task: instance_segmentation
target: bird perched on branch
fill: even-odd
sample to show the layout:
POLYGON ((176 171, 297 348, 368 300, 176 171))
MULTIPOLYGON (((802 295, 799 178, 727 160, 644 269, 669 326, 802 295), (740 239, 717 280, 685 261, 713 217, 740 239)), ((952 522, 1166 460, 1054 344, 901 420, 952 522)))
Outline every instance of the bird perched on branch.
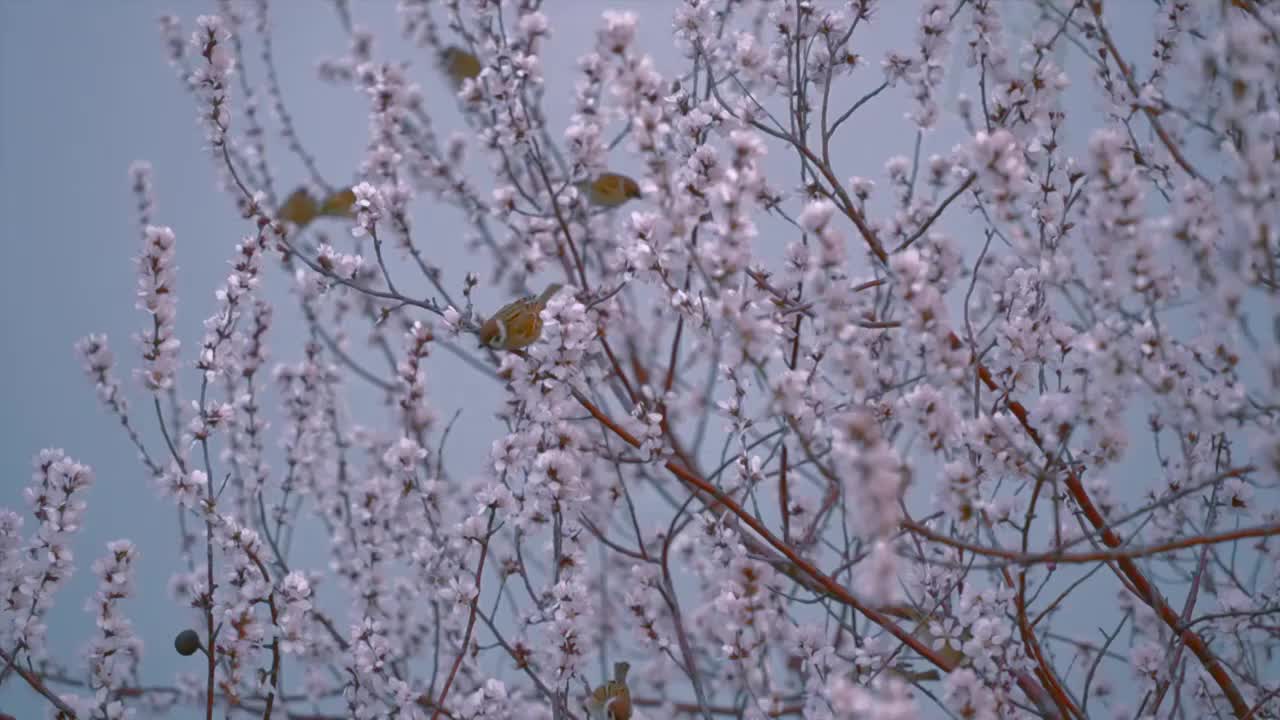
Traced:
POLYGON ((629 670, 629 663, 625 662, 614 663, 614 677, 594 690, 589 703, 592 720, 629 720, 632 716, 632 708, 629 688, 626 682, 626 677, 629 670))
POLYGON ((585 181, 575 184, 579 191, 587 196, 591 204, 598 206, 610 208, 618 207, 631 199, 637 199, 641 197, 641 191, 636 181, 629 177, 618 173, 606 172, 589 181, 585 181))
POLYGON ((303 229, 319 216, 340 217, 351 217, 351 210, 357 198, 351 188, 343 188, 331 193, 319 203, 306 187, 300 187, 287 197, 277 214, 279 220, 288 221, 303 229))
POLYGON ((352 210, 357 198, 352 188, 348 187, 337 190, 324 199, 320 206, 319 214, 324 216, 343 217, 348 217, 352 215, 352 210))
POLYGON ((540 314, 551 297, 563 287, 560 283, 552 283, 538 296, 528 296, 512 302, 500 309, 483 324, 480 330, 480 340, 483 345, 496 349, 512 350, 525 348, 540 339, 543 323, 540 314))
POLYGON ((460 89, 466 79, 479 77, 483 67, 478 58, 473 54, 458 46, 448 46, 441 52, 441 65, 444 71, 451 81, 456 89, 460 89))
MULTIPOLYGON (((944 624, 949 621, 938 613, 930 615, 910 606, 892 605, 879 608, 880 612, 908 621, 911 625, 911 635, 924 644, 933 648, 937 655, 952 665, 958 667, 968 659, 958 646, 972 637, 968 629, 964 629, 958 638, 943 638, 934 631, 944 631, 944 624)), ((910 682, 939 679, 940 675, 934 670, 915 672, 899 667, 897 672, 910 682)))

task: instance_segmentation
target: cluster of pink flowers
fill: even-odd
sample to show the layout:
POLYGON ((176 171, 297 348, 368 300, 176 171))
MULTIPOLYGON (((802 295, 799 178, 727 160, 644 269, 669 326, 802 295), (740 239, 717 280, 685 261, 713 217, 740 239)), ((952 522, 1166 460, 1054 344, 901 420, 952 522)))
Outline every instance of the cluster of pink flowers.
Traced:
POLYGON ((181 342, 176 336, 174 321, 176 316, 177 298, 175 283, 175 233, 168 227, 145 226, 145 246, 137 259, 138 275, 137 307, 152 315, 153 325, 138 335, 146 368, 137 372, 141 382, 151 393, 170 389, 179 363, 178 358, 181 342))
POLYGON ((229 78, 235 67, 235 59, 227 43, 232 34, 224 27, 223 17, 215 15, 201 15, 196 20, 197 30, 192 33, 189 45, 194 54, 203 57, 204 62, 193 70, 189 81, 201 103, 200 118, 206 129, 206 137, 212 148, 219 152, 225 142, 230 120, 230 111, 228 107, 229 78))
POLYGON ((142 642, 135 634, 130 620, 123 615, 118 603, 134 594, 134 566, 139 553, 132 542, 127 540, 117 540, 107 543, 107 554, 94 562, 92 569, 99 579, 99 588, 85 608, 94 613, 97 634, 90 642, 88 650, 90 677, 89 688, 94 690, 92 715, 110 720, 132 716, 132 711, 114 694, 121 688, 137 683, 137 671, 143 648, 142 642))
POLYGON ((44 449, 37 455, 31 484, 24 489, 24 496, 38 525, 29 539, 21 539, 22 522, 20 516, 6 509, 0 517, 0 536, 3 540, 3 584, 0 588, 5 622, 0 627, 0 645, 14 654, 21 650, 36 658, 44 658, 48 628, 45 622, 46 612, 52 607, 55 594, 74 571, 73 537, 80 528, 87 505, 85 497, 94 479, 92 470, 69 457, 60 449, 44 449))

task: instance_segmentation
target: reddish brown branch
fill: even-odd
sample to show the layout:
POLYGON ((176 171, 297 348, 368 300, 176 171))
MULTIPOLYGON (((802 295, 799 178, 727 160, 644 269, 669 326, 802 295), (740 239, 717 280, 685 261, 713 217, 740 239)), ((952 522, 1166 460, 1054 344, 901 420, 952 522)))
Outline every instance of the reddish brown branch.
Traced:
MULTIPOLYGON (((1019 565, 1030 565, 1046 563, 1061 564, 1074 564, 1118 561, 1158 555, 1199 546, 1210 545, 1244 539, 1280 535, 1280 524, 1262 525, 1213 534, 1184 538, 1127 550, 1096 551, 1084 553, 1068 553, 1058 552, 1026 553, 962 541, 933 531, 912 521, 904 521, 901 526, 931 541, 981 556, 1003 559, 1019 565)), ((1234 471, 1223 477, 1240 474, 1234 471)))
POLYGON ((452 666, 444 684, 439 697, 435 704, 435 711, 432 716, 432 720, 437 720, 444 710, 445 702, 461 664, 468 650, 475 623, 484 567, 489 546, 488 532, 492 531, 494 513, 490 510, 489 526, 486 532, 486 536, 480 541, 481 551, 475 575, 475 596, 471 599, 468 620, 459 652, 452 666))
POLYGON ((39 676, 24 668, 16 661, 16 657, 12 657, 2 649, 0 649, 0 660, 11 666, 28 684, 31 688, 44 697, 61 713, 60 718, 67 718, 73 720, 77 718, 75 711, 45 685, 39 676))
MULTIPOLYGON (((889 614, 867 605, 855 597, 846 589, 796 552, 790 545, 777 538, 764 525, 721 490, 674 461, 667 461, 664 467, 683 482, 703 495, 714 499, 716 507, 726 509, 763 539, 770 546, 782 555, 821 592, 852 608, 889 633, 943 671, 949 672, 955 668, 956 663, 938 652, 890 619, 889 614)), ((640 447, 641 442, 610 418, 581 393, 574 391, 574 397, 594 418, 620 438, 634 447, 640 447)), ((1023 692, 1040 706, 1045 707, 1049 702, 1043 689, 1027 676, 1019 674, 1018 683, 1023 692)))
MULTIPOLYGON (((1133 76, 1132 70, 1124 61, 1103 22, 1101 0, 1092 0, 1089 4, 1095 18, 1098 31, 1107 51, 1115 62, 1127 86, 1137 103, 1142 91, 1133 76)), ((1141 104, 1137 105, 1148 119, 1155 133, 1175 161, 1183 170, 1196 179, 1203 179, 1184 156, 1160 121, 1156 112, 1152 108, 1141 104)))
MULTIPOLYGON (((1161 619, 1190 648, 1224 694, 1237 717, 1244 717, 1249 711, 1249 707, 1234 682, 1203 639, 1194 631, 1184 628, 1177 614, 1148 579, 1131 557, 1121 557, 1116 560, 1119 574, 1131 584, 1133 592, 1154 610, 1161 619)), ((1066 475, 1065 484, 1070 494, 1107 547, 1117 550, 1124 542, 1108 525, 1105 518, 1092 501, 1079 476, 1073 468, 1063 465, 1066 475)), ((1027 411, 1019 402, 1006 398, 1005 404, 1036 445, 1048 456, 1053 457, 1045 448, 1040 434, 1029 421, 1027 411)), ((978 364, 978 374, 983 383, 993 392, 999 392, 999 387, 985 366, 978 364)), ((962 341, 952 333, 949 339, 954 347, 959 347, 962 341)))

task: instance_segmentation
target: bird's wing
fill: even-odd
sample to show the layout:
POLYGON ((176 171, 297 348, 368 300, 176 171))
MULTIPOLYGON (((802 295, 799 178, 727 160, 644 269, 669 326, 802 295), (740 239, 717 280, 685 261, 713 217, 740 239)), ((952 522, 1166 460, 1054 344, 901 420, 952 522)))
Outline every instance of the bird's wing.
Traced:
POLYGON ((523 312, 517 314, 507 321, 508 334, 513 337, 529 337, 537 334, 540 329, 541 320, 538 314, 533 312, 523 312))
POLYGON ((278 213, 278 218, 302 226, 311 222, 315 217, 318 210, 315 200, 305 188, 300 188, 288 196, 278 213))
POLYGON ((346 216, 351 214, 351 209, 357 199, 354 193, 350 188, 345 188, 335 192, 324 200, 320 209, 321 214, 333 216, 346 216))

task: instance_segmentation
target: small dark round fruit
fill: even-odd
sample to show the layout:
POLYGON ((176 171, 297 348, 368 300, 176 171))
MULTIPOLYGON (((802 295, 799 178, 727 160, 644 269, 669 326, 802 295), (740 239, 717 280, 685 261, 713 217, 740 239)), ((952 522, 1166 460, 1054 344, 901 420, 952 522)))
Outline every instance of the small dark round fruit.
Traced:
POLYGON ((174 641, 174 646, 178 653, 184 656, 189 656, 195 653, 200 647, 200 640, 198 635, 193 629, 186 629, 177 634, 174 641))

